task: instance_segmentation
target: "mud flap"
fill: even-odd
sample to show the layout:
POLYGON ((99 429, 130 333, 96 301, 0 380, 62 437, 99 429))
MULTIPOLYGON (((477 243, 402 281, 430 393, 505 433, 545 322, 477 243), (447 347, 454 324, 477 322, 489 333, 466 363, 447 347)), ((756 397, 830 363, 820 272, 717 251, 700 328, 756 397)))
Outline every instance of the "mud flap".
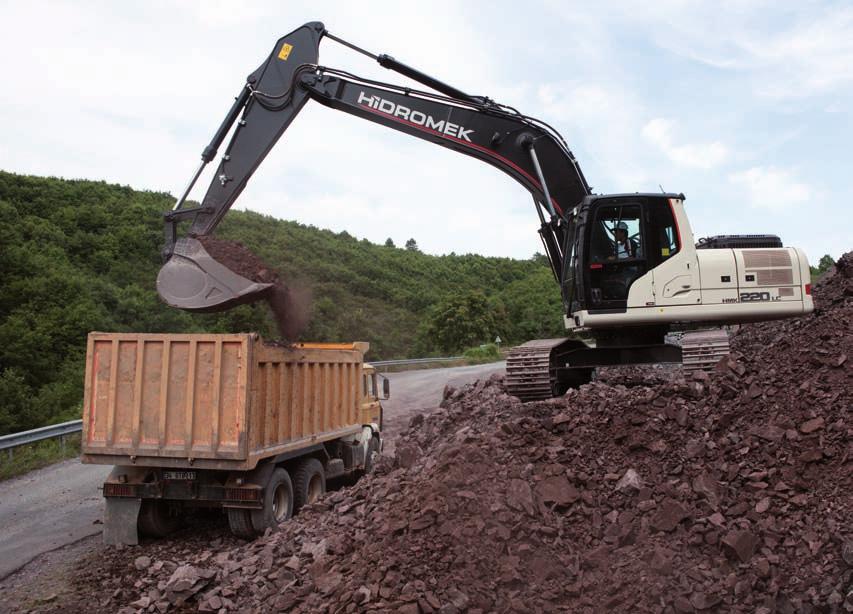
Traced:
POLYGON ((139 544, 137 525, 141 502, 141 498, 106 498, 105 505, 103 539, 103 543, 107 545, 135 545, 139 544))

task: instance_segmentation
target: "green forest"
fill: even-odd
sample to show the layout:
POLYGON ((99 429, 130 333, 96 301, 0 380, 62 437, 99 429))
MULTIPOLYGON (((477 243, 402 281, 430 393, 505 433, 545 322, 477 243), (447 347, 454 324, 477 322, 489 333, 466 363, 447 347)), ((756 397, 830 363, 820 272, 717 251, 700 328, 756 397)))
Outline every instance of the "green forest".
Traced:
MULTIPOLYGON (((154 289, 163 238, 162 212, 171 208, 175 199, 167 193, 148 192, 103 182, 23 176, 0 171, 0 400, 0 435, 79 417, 82 394, 86 334, 90 331, 187 332, 226 332, 257 331, 269 338, 276 336, 273 320, 265 303, 248 304, 220 314, 188 314, 161 304, 154 289)), ((316 341, 370 341, 369 360, 453 354, 500 337, 507 344, 562 334, 560 295, 545 258, 537 254, 526 260, 465 255, 432 256, 419 252, 415 238, 396 248, 390 240, 381 245, 350 236, 250 212, 231 211, 216 231, 219 237, 240 241, 277 270, 289 284, 312 291, 312 319, 301 338, 316 341)))

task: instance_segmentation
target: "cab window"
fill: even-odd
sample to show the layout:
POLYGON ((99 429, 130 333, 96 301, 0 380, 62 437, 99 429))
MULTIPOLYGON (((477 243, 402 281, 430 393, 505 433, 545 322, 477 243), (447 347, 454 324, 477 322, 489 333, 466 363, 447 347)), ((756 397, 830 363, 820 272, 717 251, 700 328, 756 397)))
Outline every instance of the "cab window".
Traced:
POLYGON ((650 213, 653 241, 656 237, 656 243, 649 252, 653 265, 657 265, 676 254, 680 249, 678 231, 671 207, 668 202, 663 201, 655 204, 650 213))
POLYGON ((603 206, 598 208, 592 230, 590 255, 593 262, 603 262, 621 260, 638 260, 644 257, 644 248, 641 224, 641 209, 639 205, 624 205, 620 206, 603 206))

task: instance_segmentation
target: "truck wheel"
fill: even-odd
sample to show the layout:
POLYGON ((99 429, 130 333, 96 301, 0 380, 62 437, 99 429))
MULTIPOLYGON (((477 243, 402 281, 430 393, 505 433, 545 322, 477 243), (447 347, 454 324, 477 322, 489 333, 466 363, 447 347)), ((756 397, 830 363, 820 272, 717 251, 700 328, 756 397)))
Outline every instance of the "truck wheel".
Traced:
POLYGON ((369 442, 364 468, 364 474, 372 473, 379 455, 380 445, 379 438, 374 435, 369 442))
POLYGON ((257 534, 262 534, 268 528, 274 528, 279 524, 290 518, 293 514, 294 508, 294 491, 290 476, 286 470, 280 467, 273 471, 264 491, 263 509, 257 510, 251 510, 251 523, 257 534))
POLYGON ((163 537, 173 532, 179 528, 181 521, 179 517, 170 513, 169 506, 162 500, 149 500, 142 501, 138 517, 137 526, 140 534, 150 537, 163 537))
POLYGON ((238 508, 227 508, 227 514, 229 526, 232 533, 236 536, 245 539, 253 539, 256 535, 252 522, 251 513, 253 510, 238 508))
POLYGON ((294 473, 294 482, 295 500, 294 511, 298 512, 304 505, 313 503, 323 495, 326 491, 325 471, 322 464, 317 458, 307 458, 300 461, 294 473))

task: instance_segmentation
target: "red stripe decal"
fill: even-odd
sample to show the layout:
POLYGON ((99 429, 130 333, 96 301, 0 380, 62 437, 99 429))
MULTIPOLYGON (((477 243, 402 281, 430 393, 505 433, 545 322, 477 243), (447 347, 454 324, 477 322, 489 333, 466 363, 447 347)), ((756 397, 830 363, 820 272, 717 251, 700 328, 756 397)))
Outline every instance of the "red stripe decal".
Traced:
MULTIPOLYGON (((358 107, 380 116, 415 128, 421 131, 439 136, 443 138, 457 142, 467 147, 470 147, 498 159, 521 174, 536 187, 544 193, 541 184, 516 164, 487 148, 459 138, 451 136, 415 123, 389 114, 359 103, 358 107)), ((562 215, 563 211, 555 199, 551 196, 551 201, 555 210, 562 215)))

